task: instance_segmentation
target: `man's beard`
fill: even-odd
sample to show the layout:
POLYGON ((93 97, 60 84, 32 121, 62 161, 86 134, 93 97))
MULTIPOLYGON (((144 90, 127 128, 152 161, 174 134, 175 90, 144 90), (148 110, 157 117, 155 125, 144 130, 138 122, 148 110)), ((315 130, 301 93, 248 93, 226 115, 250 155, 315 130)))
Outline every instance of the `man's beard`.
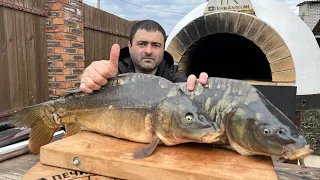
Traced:
POLYGON ((156 60, 155 62, 155 58, 151 57, 145 57, 141 58, 140 62, 136 57, 134 57, 131 53, 131 58, 134 65, 136 69, 137 69, 141 72, 144 73, 149 73, 153 71, 158 68, 158 66, 161 62, 161 60, 157 62, 156 60), (143 59, 146 58, 150 58, 154 59, 149 61, 154 61, 149 63, 148 63, 142 60, 143 59))

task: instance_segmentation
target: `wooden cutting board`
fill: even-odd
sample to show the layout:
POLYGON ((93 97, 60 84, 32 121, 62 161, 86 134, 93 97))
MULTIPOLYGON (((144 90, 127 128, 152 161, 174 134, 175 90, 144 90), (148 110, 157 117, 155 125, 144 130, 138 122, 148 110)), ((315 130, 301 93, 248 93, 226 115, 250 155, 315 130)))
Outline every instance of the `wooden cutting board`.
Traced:
POLYGON ((167 179, 184 180, 221 179, 219 180, 228 179, 232 180, 239 179, 260 179, 278 179, 271 158, 266 156, 243 156, 233 151, 221 148, 214 148, 209 144, 203 144, 191 143, 168 147, 163 145, 159 145, 151 156, 145 159, 135 160, 132 159, 132 154, 135 148, 145 144, 142 144, 85 131, 41 147, 40 158, 40 162, 44 164, 62 168, 81 171, 104 176, 132 180, 137 179, 141 180, 148 179, 167 179), (72 163, 76 157, 80 159, 80 164, 76 166, 72 163))

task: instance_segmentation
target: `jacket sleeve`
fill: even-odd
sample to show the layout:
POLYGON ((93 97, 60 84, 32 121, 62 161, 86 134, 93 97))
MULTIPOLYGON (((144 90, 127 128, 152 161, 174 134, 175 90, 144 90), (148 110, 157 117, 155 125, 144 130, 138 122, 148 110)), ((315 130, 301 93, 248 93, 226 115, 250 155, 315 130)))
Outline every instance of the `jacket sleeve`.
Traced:
POLYGON ((175 83, 182 82, 186 82, 187 80, 187 76, 182 72, 178 71, 178 67, 177 65, 173 65, 171 68, 170 73, 170 78, 169 80, 175 83))

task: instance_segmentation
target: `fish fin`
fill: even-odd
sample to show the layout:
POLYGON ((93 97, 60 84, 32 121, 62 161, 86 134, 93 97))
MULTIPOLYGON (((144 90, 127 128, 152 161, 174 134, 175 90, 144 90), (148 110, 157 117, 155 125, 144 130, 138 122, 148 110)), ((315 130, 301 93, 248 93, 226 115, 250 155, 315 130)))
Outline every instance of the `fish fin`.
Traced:
POLYGON ((152 142, 149 144, 145 146, 143 146, 136 148, 133 154, 133 159, 140 159, 145 158, 151 155, 154 151, 158 144, 160 140, 157 136, 155 136, 152 142))
POLYGON ((15 127, 26 127, 31 128, 30 136, 29 141, 29 151, 34 154, 39 154, 40 152, 40 147, 50 142, 53 136, 54 132, 58 129, 58 125, 54 121, 50 122, 48 122, 43 119, 41 114, 43 106, 41 105, 35 105, 21 110, 14 114, 9 117, 10 124, 14 126, 15 127))
POLYGON ((40 152, 40 148, 44 145, 48 144, 52 139, 54 132, 55 134, 56 129, 50 129, 42 128, 44 127, 40 124, 37 124, 31 128, 31 131, 29 141, 29 151, 34 154, 39 154, 40 152))
POLYGON ((85 95, 80 89, 68 89, 66 90, 59 96, 65 98, 74 97, 78 96, 85 95))
POLYGON ((66 133, 64 137, 67 137, 77 133, 81 131, 82 130, 80 126, 78 124, 74 123, 70 124, 65 125, 66 129, 66 133))

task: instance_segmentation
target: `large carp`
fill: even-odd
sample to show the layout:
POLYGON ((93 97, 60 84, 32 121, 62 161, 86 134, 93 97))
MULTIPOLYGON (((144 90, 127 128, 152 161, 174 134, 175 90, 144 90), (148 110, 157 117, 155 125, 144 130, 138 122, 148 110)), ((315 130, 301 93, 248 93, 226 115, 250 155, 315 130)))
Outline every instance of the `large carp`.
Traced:
POLYGON ((222 132, 218 125, 209 118, 206 112, 186 96, 177 85, 163 78, 150 75, 134 73, 128 73, 109 79, 108 82, 102 89, 91 94, 87 94, 77 91, 58 99, 45 102, 23 109, 10 117, 12 125, 19 127, 31 127, 31 132, 29 142, 29 151, 36 154, 40 152, 40 147, 50 142, 51 138, 58 127, 63 124, 67 124, 67 136, 82 130, 91 131, 136 142, 145 143, 150 143, 135 150, 134 154, 134 159, 144 158, 150 155, 159 143, 170 146, 182 143, 192 142, 201 143, 212 143, 218 141, 222 132))
POLYGON ((189 92, 186 88, 186 83, 176 83, 190 98, 205 110, 213 121, 218 123, 219 127, 223 130, 224 134, 216 144, 229 145, 230 148, 242 155, 259 155, 276 156, 291 160, 296 159, 302 159, 314 152, 307 143, 305 138, 293 122, 271 103, 265 97, 258 89, 244 81, 225 78, 218 78, 210 77, 205 87, 198 82, 194 91, 189 92))

